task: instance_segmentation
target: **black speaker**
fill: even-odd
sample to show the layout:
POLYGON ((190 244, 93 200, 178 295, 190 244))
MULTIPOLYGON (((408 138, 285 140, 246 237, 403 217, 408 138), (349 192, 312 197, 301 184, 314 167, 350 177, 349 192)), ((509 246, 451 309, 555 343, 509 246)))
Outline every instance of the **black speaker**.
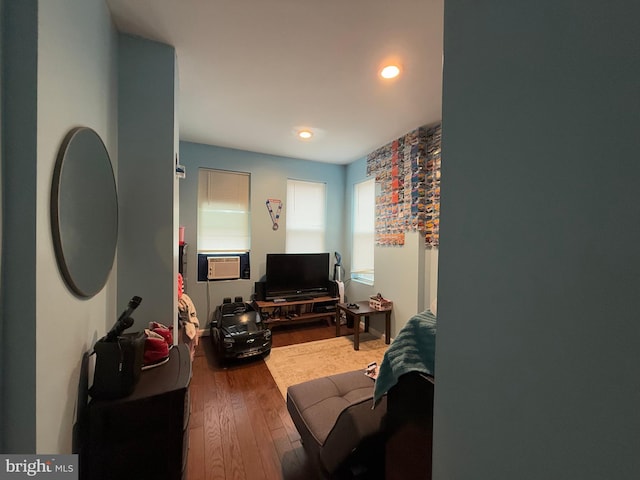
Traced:
POLYGON ((255 300, 258 301, 264 301, 266 298, 266 282, 255 282, 255 300))
POLYGON ((114 399, 131 395, 139 379, 143 362, 144 350, 146 336, 143 331, 137 333, 118 336, 116 340, 111 342, 100 340, 95 343, 94 348, 96 359, 93 384, 88 393, 95 399, 114 399))
POLYGON ((331 281, 331 279, 328 283, 328 295, 332 297, 338 297, 339 295, 338 283, 335 281, 331 281))

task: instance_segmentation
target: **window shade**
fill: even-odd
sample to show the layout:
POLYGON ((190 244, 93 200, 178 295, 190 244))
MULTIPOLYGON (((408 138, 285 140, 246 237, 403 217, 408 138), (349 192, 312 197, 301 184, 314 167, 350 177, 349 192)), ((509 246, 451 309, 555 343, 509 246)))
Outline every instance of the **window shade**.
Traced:
POLYGON ((249 187, 250 175, 246 173, 231 172, 207 169, 199 169, 198 184, 198 218, 197 247, 200 252, 232 251, 237 252, 245 252, 250 250, 250 200, 249 187))
POLYGON ((299 181, 290 179, 287 183, 287 202, 285 206, 286 214, 286 253, 321 253, 325 251, 326 210, 326 184, 318 182, 299 181))
POLYGON ((352 258, 351 273, 352 278, 366 281, 372 283, 374 276, 374 253, 375 211, 375 181, 372 179, 354 185, 353 204, 352 258))

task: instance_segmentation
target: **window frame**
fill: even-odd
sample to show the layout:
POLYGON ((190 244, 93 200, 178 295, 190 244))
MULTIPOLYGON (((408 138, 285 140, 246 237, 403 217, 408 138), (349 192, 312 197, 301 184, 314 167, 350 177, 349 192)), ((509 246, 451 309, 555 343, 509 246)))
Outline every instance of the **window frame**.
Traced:
MULTIPOLYGON (((250 252, 251 248, 251 174, 247 172, 234 171, 205 167, 198 167, 197 205, 196 245, 198 253, 245 253, 250 252), (246 177, 246 198, 239 202, 244 208, 244 210, 235 208, 225 210, 217 208, 210 209, 219 213, 223 211, 227 214, 242 216, 242 222, 237 222, 243 224, 244 228, 239 236, 244 240, 237 245, 225 245, 220 248, 211 248, 211 239, 205 240, 202 230, 204 228, 203 209, 203 194, 201 190, 203 180, 202 176, 203 172, 209 175, 217 173, 224 176, 229 180, 231 175, 236 176, 246 177)), ((215 237, 216 233, 208 233, 207 237, 215 237)), ((209 202, 213 197, 209 192, 207 195, 209 202)), ((227 239, 228 243, 230 236, 221 236, 227 239)), ((220 198, 215 201, 221 202, 220 198)), ((211 179, 206 180, 210 183, 211 179)))
POLYGON ((351 237, 351 259, 350 276, 351 280, 371 286, 374 285, 375 277, 375 200, 376 184, 374 178, 369 178, 354 183, 352 193, 352 214, 351 237), (370 217, 367 222, 366 229, 360 235, 365 235, 370 238, 370 252, 371 258, 367 261, 362 261, 365 268, 361 268, 359 264, 360 260, 356 254, 358 247, 358 241, 356 237, 358 233, 359 224, 362 224, 361 220, 358 215, 362 194, 361 189, 366 187, 371 192, 370 205, 371 208, 370 217))
MULTIPOLYGON (((322 253, 326 252, 327 217, 327 183, 323 181, 304 180, 288 178, 286 187, 287 193, 285 207, 285 253, 322 253), (304 241, 299 238, 305 231, 296 224, 295 215, 296 202, 290 196, 290 187, 293 185, 306 185, 322 186, 322 202, 313 202, 312 206, 321 206, 321 212, 322 220, 317 231, 318 238, 321 246, 312 248, 297 248, 297 244, 309 245, 308 241, 304 241), (298 232, 298 238, 296 238, 295 232, 298 232), (296 228, 292 230, 292 224, 296 228)), ((314 237, 313 233, 315 226, 309 224, 310 230, 306 230, 307 236, 314 237)), ((309 211, 304 209, 305 213, 298 218, 309 219, 309 211)))

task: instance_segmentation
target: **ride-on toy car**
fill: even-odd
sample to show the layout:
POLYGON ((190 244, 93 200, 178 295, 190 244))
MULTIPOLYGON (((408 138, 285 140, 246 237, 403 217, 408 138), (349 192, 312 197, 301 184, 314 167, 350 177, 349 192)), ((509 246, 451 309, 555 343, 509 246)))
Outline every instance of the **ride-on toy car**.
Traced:
POLYGON ((243 301, 241 297, 237 297, 233 303, 230 298, 226 298, 223 303, 216 308, 210 327, 210 333, 214 348, 220 359, 238 359, 261 355, 270 353, 271 347, 271 332, 263 321, 258 311, 250 304, 243 301))

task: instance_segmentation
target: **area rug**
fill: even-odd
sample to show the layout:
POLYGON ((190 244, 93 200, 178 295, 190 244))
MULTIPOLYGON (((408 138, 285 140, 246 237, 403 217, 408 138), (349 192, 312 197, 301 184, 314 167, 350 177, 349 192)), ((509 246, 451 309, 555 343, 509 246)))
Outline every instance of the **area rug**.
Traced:
POLYGON ((360 334, 360 348, 357 352, 353 347, 353 335, 281 347, 272 348, 271 353, 265 358, 265 362, 281 393, 285 399, 288 386, 333 374, 361 369, 363 373, 369 363, 376 362, 380 365, 385 352, 388 347, 383 340, 367 333, 360 334))

